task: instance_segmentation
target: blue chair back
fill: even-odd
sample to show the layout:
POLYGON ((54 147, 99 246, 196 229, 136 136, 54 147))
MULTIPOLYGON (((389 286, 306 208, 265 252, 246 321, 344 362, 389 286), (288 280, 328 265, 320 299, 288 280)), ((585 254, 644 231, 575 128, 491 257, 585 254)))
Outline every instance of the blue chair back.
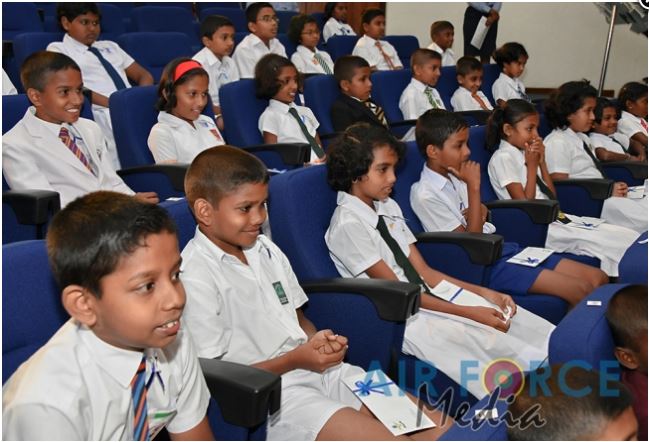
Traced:
MULTIPOLYGON (((208 15, 221 15, 229 18, 233 24, 236 32, 248 32, 247 22, 245 14, 245 11, 231 7, 222 6, 218 7, 209 7, 201 8, 199 12, 200 21, 202 22, 208 15)), ((203 5, 200 1, 197 5, 203 5)))
POLYGON ((227 132, 226 136, 229 144, 239 147, 244 147, 254 145, 263 144, 263 138, 258 128, 258 124, 259 118, 268 104, 267 100, 257 98, 255 92, 255 81, 252 79, 243 79, 238 81, 233 82, 223 85, 219 90, 219 97, 225 125, 227 132))
POLYGON ((410 69, 403 69, 394 71, 379 71, 375 72, 371 75, 372 87, 372 98, 384 109, 386 117, 389 123, 403 121, 403 116, 399 106, 399 101, 402 93, 412 79, 412 73, 410 69))
POLYGON ((277 10, 276 13, 279 19, 278 30, 278 34, 287 33, 289 28, 290 22, 293 16, 298 15, 298 13, 294 11, 287 11, 277 10))
POLYGON ((19 71, 22 64, 27 57, 33 53, 40 50, 45 50, 50 42, 62 41, 64 33, 60 31, 56 32, 40 32, 29 32, 20 34, 15 36, 13 43, 14 57, 16 65, 19 71))
POLYGON ((647 242, 639 243, 647 240, 647 233, 645 230, 627 250, 623 256, 618 266, 619 272, 618 283, 646 284, 648 279, 648 269, 646 264, 648 261, 648 247, 647 242))
POLYGON ((326 46, 326 50, 329 54, 334 62, 340 57, 344 55, 351 55, 354 47, 359 37, 358 36, 344 35, 337 35, 331 37, 327 42, 326 46))
POLYGON ((384 40, 390 43, 395 48, 404 68, 410 68, 410 58, 413 52, 420 47, 417 37, 410 35, 385 35, 384 40))
POLYGON ((235 48, 234 46, 233 55, 236 48, 236 46, 241 43, 241 41, 251 32, 245 31, 241 31, 240 33, 238 30, 235 34, 235 48))
POLYGON ((124 19, 124 14, 123 9, 113 4, 103 3, 97 3, 98 6, 101 13, 101 40, 116 40, 118 36, 127 32, 126 23, 124 19))
MULTIPOLYGON (((192 57, 193 52, 189 38, 186 34, 177 32, 136 32, 122 34, 117 40, 120 46, 140 64, 152 74, 156 83, 159 82, 164 67, 172 60, 178 57, 192 57)), ((135 9, 144 9, 145 7, 135 9)))
MULTIPOLYGON (((197 45, 200 41, 195 24, 195 20, 190 9, 186 7, 174 6, 141 6, 133 9, 131 16, 135 30, 138 32, 177 32, 184 33, 188 38, 191 45, 197 45)), ((186 5, 191 6, 188 2, 186 5)))
POLYGON ((492 89, 493 85, 499 76, 501 71, 497 64, 483 64, 483 79, 481 87, 481 90, 489 100, 494 107, 496 104, 493 96, 492 89))
MULTIPOLYGON (((31 104, 26 94, 17 94, 15 95, 6 95, 2 96, 2 135, 12 128, 20 121, 31 104)), ((91 104, 89 100, 85 97, 80 116, 87 119, 93 119, 91 104)))
POLYGON ((241 10, 245 9, 245 4, 243 9, 241 2, 195 2, 196 8, 202 22, 202 17, 201 13, 206 9, 219 8, 233 9, 237 10, 241 10))
POLYGON ((181 198, 175 201, 169 200, 160 203, 161 207, 165 208, 175 223, 177 228, 177 233, 179 245, 179 249, 182 251, 187 244, 195 235, 196 222, 188 204, 186 198, 181 198))
POLYGON ((480 164, 481 180, 481 197, 482 201, 487 201, 498 200, 489 179, 488 170, 488 164, 492 155, 492 153, 486 149, 486 126, 474 126, 469 129, 469 139, 468 144, 471 151, 470 159, 479 163, 480 164))
POLYGON ((456 66, 445 66, 441 68, 441 74, 436 86, 436 88, 447 110, 453 110, 451 103, 451 98, 455 91, 459 86, 457 81, 456 66))
POLYGON ((317 75, 306 78, 304 88, 304 95, 305 105, 311 109, 316 117, 320 125, 318 129, 320 136, 332 134, 335 132, 333 126, 331 118, 331 108, 334 102, 341 93, 336 80, 333 75, 317 75))
POLYGON ((26 32, 42 32, 44 28, 38 12, 38 9, 34 3, 22 2, 18 3, 10 2, 2 2, 2 13, 3 17, 2 24, 2 34, 3 40, 13 40, 16 35, 26 32))
MULTIPOLYGON (((278 33, 277 38, 281 43, 284 47, 288 58, 290 59, 293 54, 296 50, 297 46, 294 42, 291 41, 286 33, 278 33)), ((282 12, 288 12, 286 11, 279 11, 282 12)))

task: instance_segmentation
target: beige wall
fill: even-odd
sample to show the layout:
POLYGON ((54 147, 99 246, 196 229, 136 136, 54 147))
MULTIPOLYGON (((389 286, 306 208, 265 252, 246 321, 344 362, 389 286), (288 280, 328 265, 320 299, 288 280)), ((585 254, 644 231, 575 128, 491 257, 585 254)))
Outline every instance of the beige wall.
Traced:
MULTIPOLYGON (((517 41, 523 44, 530 55, 526 71, 522 79, 527 87, 553 88, 566 81, 585 78, 598 87, 608 28, 604 15, 591 3, 563 3, 503 3, 497 41, 498 45, 509 41, 517 41)), ((455 39, 453 47, 457 57, 463 55, 462 21, 466 3, 413 3, 387 2, 387 34, 409 34, 417 36, 422 47, 430 44, 429 27, 434 20, 449 20, 455 25, 455 39)), ((633 80, 638 81, 647 76, 647 38, 643 35, 631 32, 628 25, 616 25, 614 33, 605 85, 605 89, 613 89, 617 92, 625 82, 633 80)))

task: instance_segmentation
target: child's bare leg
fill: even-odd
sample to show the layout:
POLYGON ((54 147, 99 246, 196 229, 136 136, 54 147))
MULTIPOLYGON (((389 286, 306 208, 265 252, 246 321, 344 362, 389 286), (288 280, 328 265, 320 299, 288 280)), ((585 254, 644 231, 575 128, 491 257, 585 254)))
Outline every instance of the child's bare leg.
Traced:
POLYGON ((573 276, 579 279, 587 281, 592 285, 594 289, 598 287, 609 283, 609 277, 601 269, 575 261, 568 259, 561 259, 553 271, 569 276, 573 276))
POLYGON ((597 287, 608 282, 608 278, 605 273, 599 269, 570 260, 562 259, 554 270, 544 269, 529 290, 529 292, 536 293, 545 293, 557 296, 565 300, 572 306, 576 305, 580 301, 589 294, 597 287))

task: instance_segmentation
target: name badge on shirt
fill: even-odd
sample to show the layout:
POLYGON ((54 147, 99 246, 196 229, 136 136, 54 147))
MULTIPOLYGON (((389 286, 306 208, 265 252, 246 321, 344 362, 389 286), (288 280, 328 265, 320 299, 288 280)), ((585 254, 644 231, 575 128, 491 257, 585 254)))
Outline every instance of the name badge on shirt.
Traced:
POLYGON ((278 298, 281 304, 284 305, 288 304, 288 299, 282 285, 280 281, 277 281, 272 284, 278 298))

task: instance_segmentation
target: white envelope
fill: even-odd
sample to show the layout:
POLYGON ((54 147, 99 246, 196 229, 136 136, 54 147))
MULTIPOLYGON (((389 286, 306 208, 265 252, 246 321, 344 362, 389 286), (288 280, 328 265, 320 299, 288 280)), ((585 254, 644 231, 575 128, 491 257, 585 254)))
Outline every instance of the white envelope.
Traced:
POLYGON ((474 34, 471 40, 471 45, 478 49, 480 49, 489 30, 489 27, 486 26, 486 22, 487 18, 483 16, 478 23, 474 34))
POLYGON ((645 186, 632 186, 634 187, 629 187, 628 190, 627 197, 631 199, 641 199, 645 197, 645 186))
POLYGON ((587 230, 594 230, 600 225, 604 223, 603 219, 588 217, 581 217, 571 214, 567 215, 571 222, 567 225, 570 227, 579 228, 587 230))
POLYGON ((536 267, 549 257, 553 252, 553 250, 544 248, 534 247, 527 247, 517 254, 507 260, 507 262, 531 267, 536 267))
POLYGON ((511 313, 509 306, 506 311, 502 311, 499 306, 493 304, 484 298, 468 290, 462 288, 446 280, 442 280, 438 285, 430 289, 433 295, 435 295, 447 301, 457 305, 470 306, 479 306, 492 308, 501 312, 505 318, 505 323, 509 320, 511 313))
POLYGON ((362 375, 358 375, 346 378, 343 382, 395 436, 437 426, 427 415, 419 411, 416 404, 381 370, 374 370, 362 375), (416 422, 420 416, 420 422, 416 422))

